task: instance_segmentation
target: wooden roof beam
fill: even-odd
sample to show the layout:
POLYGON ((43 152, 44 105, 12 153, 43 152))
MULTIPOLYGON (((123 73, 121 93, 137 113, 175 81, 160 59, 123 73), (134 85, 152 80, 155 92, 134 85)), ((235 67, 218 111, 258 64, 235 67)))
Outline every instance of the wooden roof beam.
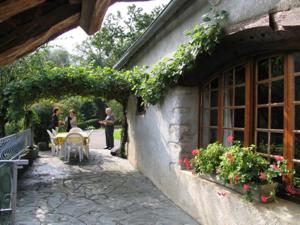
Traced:
POLYGON ((99 30, 101 26, 102 22, 102 21, 109 6, 117 2, 128 2, 147 1, 151 1, 149 0, 82 0, 82 7, 81 12, 80 25, 85 32, 90 35, 93 34, 99 30))
POLYGON ((37 36, 31 38, 20 44, 13 47, 4 52, 0 52, 0 66, 5 65, 11 63, 16 59, 21 57, 33 51, 40 46, 45 43, 55 38, 61 34, 69 30, 78 26, 78 22, 80 17, 80 13, 76 13, 68 18, 52 26, 50 29, 43 33, 37 36))
POLYGON ((5 20, 17 14, 27 10, 36 6, 46 1, 47 0, 29 0, 31 1, 25 0, 7 0, 2 3, 0 3, 0 23, 5 20))

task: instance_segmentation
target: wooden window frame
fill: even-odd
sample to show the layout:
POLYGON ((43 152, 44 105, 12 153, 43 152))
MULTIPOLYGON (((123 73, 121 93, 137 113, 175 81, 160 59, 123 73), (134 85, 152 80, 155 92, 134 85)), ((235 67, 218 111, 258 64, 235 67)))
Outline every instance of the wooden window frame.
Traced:
MULTIPOLYGON (((294 163, 300 164, 300 159, 294 159, 295 137, 295 133, 300 134, 300 130, 295 130, 295 106, 300 105, 300 101, 295 101, 295 77, 300 77, 300 73, 294 73, 294 53, 281 53, 275 54, 271 54, 261 57, 251 58, 243 63, 238 63, 229 68, 233 68, 243 64, 245 65, 245 116, 244 139, 244 145, 248 146, 253 143, 257 143, 257 137, 256 133, 260 131, 268 131, 268 143, 271 139, 270 137, 271 133, 283 133, 283 156, 288 162, 288 168, 291 172, 294 167, 294 163), (284 57, 284 72, 283 76, 278 76, 272 77, 271 71, 269 71, 269 76, 267 81, 258 81, 257 78, 258 74, 257 72, 258 68, 257 64, 260 59, 268 58, 269 62, 269 70, 271 69, 271 58, 275 56, 282 56, 284 57), (277 80, 283 80, 284 85, 283 102, 279 103, 272 103, 271 94, 272 82, 277 80), (283 107, 283 129, 272 129, 271 124, 271 110, 273 106, 283 107), (268 129, 259 128, 257 131, 257 108, 266 106, 268 110, 268 129), (258 95, 257 91, 258 83, 262 83, 267 82, 268 84, 268 104, 264 105, 257 105, 257 99, 258 95)), ((208 80, 203 86, 199 88, 200 100, 199 109, 202 113, 203 107, 203 87, 207 86, 207 84, 218 77, 219 82, 218 99, 218 108, 217 141, 223 144, 223 135, 224 129, 223 125, 224 101, 224 73, 229 70, 228 66, 223 72, 213 76, 213 78, 208 80)), ((203 146, 202 134, 203 130, 202 121, 202 114, 200 112, 199 141, 199 147, 203 146)), ((289 175, 284 177, 283 181, 285 185, 291 184, 292 178, 292 172, 289 175)), ((275 155, 259 153, 272 159, 275 155)), ((268 153, 270 153, 270 148, 268 145, 268 153)))

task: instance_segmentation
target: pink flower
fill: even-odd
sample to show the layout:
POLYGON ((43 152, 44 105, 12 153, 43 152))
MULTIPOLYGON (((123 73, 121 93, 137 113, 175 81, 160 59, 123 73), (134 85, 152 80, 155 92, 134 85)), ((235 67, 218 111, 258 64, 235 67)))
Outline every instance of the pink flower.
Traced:
POLYGON ((280 161, 279 162, 283 161, 284 158, 282 156, 276 155, 274 157, 276 161, 280 161))
POLYGON ((185 163, 185 166, 187 170, 190 170, 191 168, 189 160, 185 158, 183 162, 185 163))
POLYGON ((244 190, 247 191, 251 188, 250 187, 248 184, 244 184, 243 187, 244 190))
POLYGON ((266 174, 264 172, 260 172, 259 179, 263 181, 266 180, 266 174))
POLYGON ((270 166, 275 170, 279 170, 279 167, 277 165, 273 164, 270 166))
POLYGON ((179 161, 179 165, 182 165, 183 164, 183 160, 181 158, 179 161))
POLYGON ((192 155, 195 156, 199 154, 201 152, 199 150, 195 149, 193 150, 192 151, 192 155))
POLYGON ((225 192, 217 192, 218 195, 223 197, 227 194, 225 192))
POLYGON ((227 138, 227 140, 230 144, 231 143, 234 141, 234 137, 231 135, 230 134, 227 138))
POLYGON ((296 192, 292 186, 290 185, 288 185, 286 189, 286 191, 290 194, 295 195, 296 193, 296 192))
POLYGON ((267 197, 262 195, 261 197, 261 201, 262 203, 266 203, 267 201, 267 197))

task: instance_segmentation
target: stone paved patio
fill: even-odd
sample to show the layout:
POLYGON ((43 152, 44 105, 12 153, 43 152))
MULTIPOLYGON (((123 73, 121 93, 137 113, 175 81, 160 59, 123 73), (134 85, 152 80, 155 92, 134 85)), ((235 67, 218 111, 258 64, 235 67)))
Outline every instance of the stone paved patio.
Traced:
POLYGON ((23 175, 19 183, 17 215, 17 225, 40 225, 44 224, 59 225, 146 225, 194 225, 199 224, 168 199, 146 178, 137 171, 133 169, 127 160, 111 156, 109 151, 100 149, 91 149, 91 159, 80 164, 74 162, 69 164, 62 161, 46 152, 41 153, 39 159, 35 161, 34 166, 23 175))

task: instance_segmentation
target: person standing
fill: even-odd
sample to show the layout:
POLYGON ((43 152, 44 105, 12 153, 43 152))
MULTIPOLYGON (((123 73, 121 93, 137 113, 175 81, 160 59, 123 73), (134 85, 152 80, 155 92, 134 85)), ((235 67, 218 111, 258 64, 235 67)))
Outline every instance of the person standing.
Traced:
POLYGON ((107 149, 111 150, 114 146, 114 139, 113 135, 114 131, 114 116, 112 114, 112 109, 107 107, 105 111, 107 116, 106 116, 105 120, 99 121, 99 123, 105 126, 106 145, 107 146, 103 149, 107 149))
POLYGON ((74 110, 70 110, 69 112, 69 116, 66 117, 65 121, 67 125, 66 130, 68 132, 72 129, 70 128, 77 127, 77 121, 76 112, 74 110))
POLYGON ((53 129, 57 131, 58 131, 58 129, 59 125, 64 124, 64 122, 59 120, 58 115, 59 117, 60 112, 58 107, 55 107, 53 110, 53 112, 51 122, 51 129, 53 129))

